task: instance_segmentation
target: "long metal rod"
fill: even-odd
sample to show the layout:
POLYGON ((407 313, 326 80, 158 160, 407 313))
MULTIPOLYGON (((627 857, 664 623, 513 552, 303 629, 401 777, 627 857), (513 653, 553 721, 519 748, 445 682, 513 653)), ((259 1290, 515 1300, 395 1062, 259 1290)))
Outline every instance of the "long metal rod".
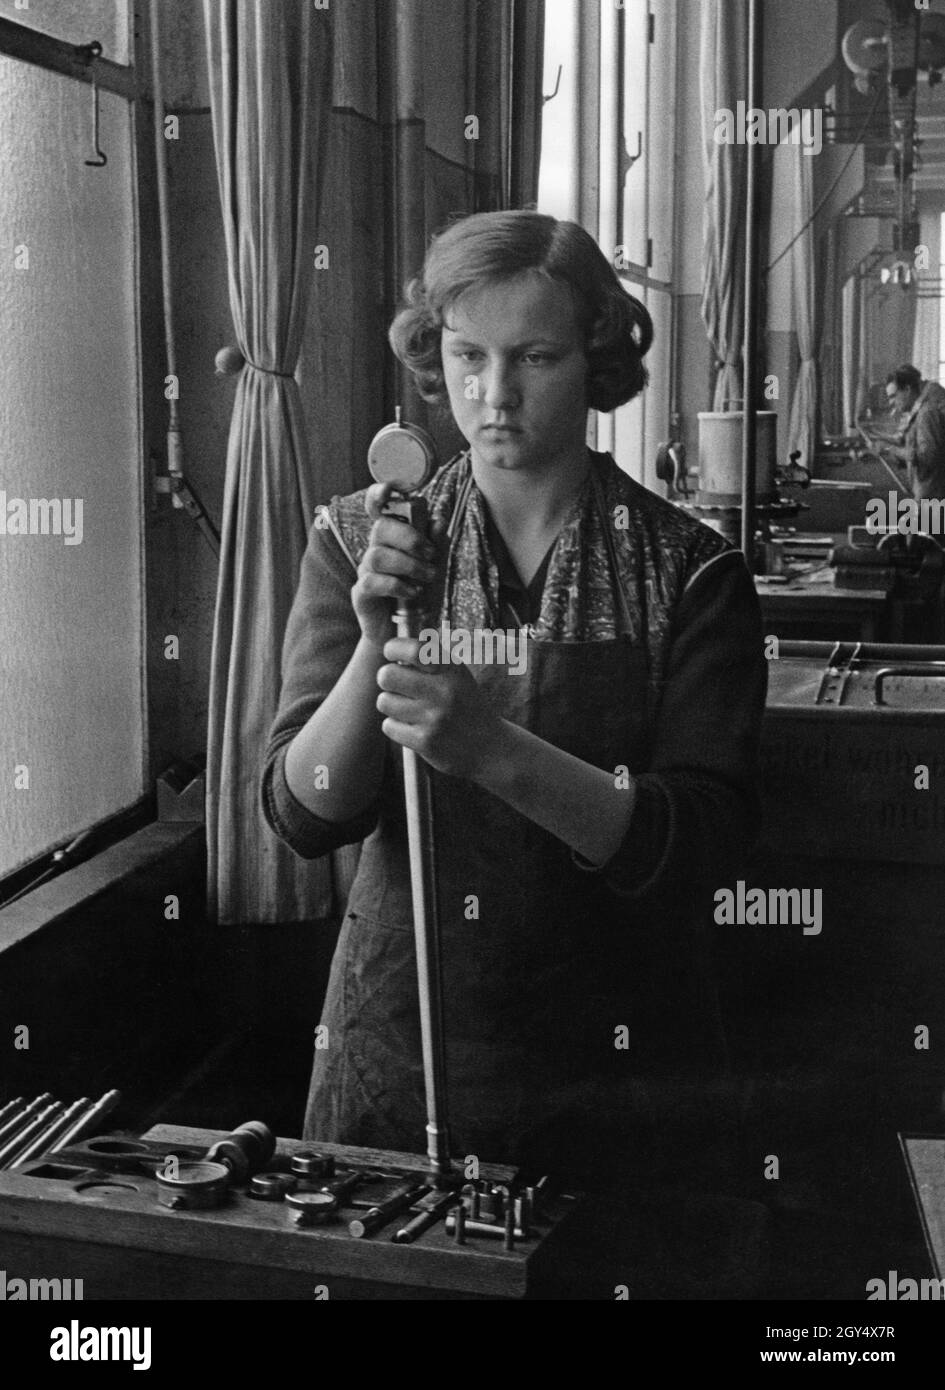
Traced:
POLYGON ((56 1153, 74 1143, 98 1127, 102 1119, 117 1107, 121 1100, 121 1093, 117 1090, 109 1090, 79 1118, 53 1145, 50 1152, 56 1153))
MULTIPOLYGON (((393 214, 395 222, 394 299, 399 300, 407 280, 420 272, 426 251, 426 145, 423 60, 424 8, 420 0, 396 0, 389 14, 393 27, 394 59, 393 122, 393 214)), ((426 422, 426 408, 411 374, 398 364, 396 399, 402 403, 407 418, 421 424, 426 422)))
MULTIPOLYGON (((749 144, 746 148, 747 166, 745 220, 743 416, 742 458, 741 546, 750 569, 754 570, 754 549, 756 506, 756 450, 757 332, 759 218, 757 212, 758 177, 760 166, 760 145, 749 144)), ((760 0, 748 0, 748 109, 756 109, 760 106, 762 65, 760 0)))
MULTIPOLYGON (((82 82, 91 82, 93 75, 92 67, 80 46, 70 44, 3 17, 0 20, 0 53, 20 61, 32 64, 82 82)), ((136 75, 133 66, 120 64, 100 57, 96 60, 94 76, 99 87, 132 101, 136 94, 136 75)))
POLYGON ((62 1102, 54 1102, 39 1113, 22 1129, 7 1142, 0 1151, 0 1168, 6 1168, 31 1139, 41 1132, 45 1130, 51 1120, 60 1114, 64 1107, 62 1102))
POLYGON ((24 1097, 17 1097, 6 1103, 0 1110, 0 1122, 4 1122, 16 1111, 24 1104, 24 1097))
POLYGON ((71 1105, 34 1136, 27 1145, 8 1166, 11 1169, 16 1169, 35 1158, 47 1152, 55 1139, 61 1135, 68 1127, 91 1103, 89 1097, 83 1097, 71 1105))
MULTIPOLYGON (((164 135, 165 113, 162 64, 160 15, 157 0, 153 0, 149 7, 150 29, 151 69, 154 99, 154 146, 160 241, 160 261, 167 375, 178 379, 177 345, 174 311, 170 232, 170 202, 168 182, 168 143, 164 135)), ((183 471, 183 448, 179 404, 176 392, 172 392, 168 404, 167 443, 167 466, 169 474, 178 475, 183 471)))
POLYGON ((4 1144, 10 1140, 14 1135, 22 1130, 42 1108, 52 1102, 54 1098, 50 1093, 44 1093, 30 1102, 21 1105, 17 1112, 7 1119, 0 1130, 0 1145, 4 1144))
MULTIPOLYGON (((440 1176, 450 1174, 450 1160, 442 987, 441 936, 438 905, 433 801, 429 767, 412 749, 402 748, 408 840, 414 921, 422 1050, 427 1117, 427 1152, 433 1172, 440 1176)), ((398 636, 416 636, 417 616, 413 611, 400 610, 394 615, 398 636)))

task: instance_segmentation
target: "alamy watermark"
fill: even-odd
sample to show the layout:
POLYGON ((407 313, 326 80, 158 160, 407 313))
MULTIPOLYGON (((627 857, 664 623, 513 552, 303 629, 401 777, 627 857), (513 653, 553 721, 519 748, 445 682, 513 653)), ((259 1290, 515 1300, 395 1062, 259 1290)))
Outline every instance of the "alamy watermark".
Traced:
POLYGON ((508 665, 510 675, 524 675, 527 664, 527 629, 476 629, 454 628, 444 621, 439 628, 425 628, 420 631, 418 661, 424 665, 469 665, 508 665))
POLYGON ((734 110, 722 107, 714 113, 715 127, 712 138, 718 145, 774 145, 787 144, 800 145, 806 155, 818 155, 823 148, 823 108, 750 108, 744 100, 738 100, 734 110))
POLYGON ((84 1297, 84 1286, 83 1279, 41 1278, 25 1278, 8 1276, 6 1269, 0 1269, 0 1301, 82 1301, 84 1297))
POLYGON ((885 1277, 876 1277, 868 1279, 866 1286, 867 1301, 945 1301, 945 1279, 929 1278, 916 1279, 899 1277, 898 1271, 890 1270, 885 1277))
POLYGON ((27 535, 50 535, 62 536, 64 545, 80 545, 83 538, 83 498, 30 498, 8 497, 6 490, 0 489, 0 536, 27 535))
POLYGON ((917 499, 903 496, 890 489, 887 498, 875 497, 867 501, 865 511, 865 530, 871 534, 882 534, 888 531, 894 531, 900 534, 922 534, 937 536, 945 535, 945 501, 937 498, 927 498, 917 499))
POLYGON ((55 1326, 50 1333, 51 1345, 49 1355, 52 1361, 130 1361, 135 1371, 151 1369, 151 1328, 126 1326, 112 1327, 81 1326, 77 1319, 73 1319, 68 1326, 55 1326))
POLYGON ((738 880, 734 889, 724 888, 717 890, 714 895, 715 906, 714 919, 718 925, 803 925, 803 935, 819 935, 822 929, 822 889, 778 888, 747 888, 744 880, 738 880))

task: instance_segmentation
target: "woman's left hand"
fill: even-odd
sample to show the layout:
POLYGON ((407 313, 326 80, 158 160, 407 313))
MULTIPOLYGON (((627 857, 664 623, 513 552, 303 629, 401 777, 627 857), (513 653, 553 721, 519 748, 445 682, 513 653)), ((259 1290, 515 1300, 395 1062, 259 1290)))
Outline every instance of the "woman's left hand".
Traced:
POLYGON ((474 780, 495 755, 504 731, 503 720, 490 706, 471 673, 461 664, 422 665, 419 661, 420 640, 397 637, 386 642, 383 655, 390 664, 381 667, 376 677, 381 690, 376 703, 383 717, 382 732, 393 741, 416 752, 435 769, 446 774, 474 780))

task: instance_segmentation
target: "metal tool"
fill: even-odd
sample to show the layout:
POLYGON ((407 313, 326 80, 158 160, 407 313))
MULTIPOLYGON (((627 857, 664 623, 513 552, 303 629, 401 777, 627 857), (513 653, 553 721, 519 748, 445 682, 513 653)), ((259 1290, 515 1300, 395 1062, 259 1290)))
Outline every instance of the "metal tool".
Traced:
POLYGON ((8 1118, 24 1104, 24 1097, 17 1097, 6 1103, 0 1110, 0 1126, 4 1125, 8 1118))
MULTIPOLYGON (((465 1214, 462 1221, 464 1235, 481 1235, 503 1240, 508 1238, 506 1228, 503 1224, 496 1224, 489 1222, 473 1221, 465 1214)), ((459 1208, 456 1214, 446 1215, 446 1227, 448 1234, 457 1234, 457 1222, 459 1218, 459 1208)), ((525 1234, 521 1227, 516 1227, 512 1225, 512 1241, 526 1239, 525 1234)))
POLYGON ((394 1243, 411 1243, 427 1230, 438 1223, 444 1218, 449 1207, 461 1201, 458 1193, 452 1191, 437 1196, 407 1224, 399 1229, 391 1238, 394 1243))
MULTIPOLYGON (((107 157, 100 147, 100 108, 99 91, 95 68, 93 65, 91 85, 92 90, 93 124, 93 139, 94 158, 84 160, 86 165, 92 167, 104 167, 108 162, 107 157)), ((103 51, 101 43, 94 41, 86 45, 82 46, 78 51, 84 55, 87 63, 92 64, 100 57, 103 51)))
POLYGON ((463 1243, 468 1235, 483 1235, 503 1240, 506 1250, 513 1250, 516 1241, 527 1240, 532 1236, 535 1211, 539 1198, 547 1185, 547 1179, 542 1179, 540 1184, 516 1191, 504 1183, 470 1183, 463 1188, 461 1205, 446 1217, 446 1228, 448 1233, 455 1236, 457 1243, 463 1243))
MULTIPOLYGON (((432 1171, 440 1180, 450 1175, 450 1164, 442 991, 441 942, 437 895, 434 809, 429 766, 412 749, 402 748, 417 967, 422 1049, 427 1113, 427 1151, 432 1171)), ((402 424, 398 406, 395 423, 377 433, 368 450, 368 465, 374 480, 391 485, 396 495, 387 508, 387 513, 401 518, 425 533, 429 519, 424 499, 412 497, 432 476, 437 464, 435 444, 420 427, 402 424)), ((417 636, 422 610, 402 599, 393 617, 399 637, 417 636)))
POLYGON ((281 1202, 286 1196, 295 1192, 298 1180, 294 1175, 276 1172, 268 1172, 254 1175, 251 1179, 248 1194, 252 1198, 263 1200, 281 1202))
POLYGON ((222 1163, 230 1173, 230 1180, 234 1183, 244 1182, 253 1173, 257 1172, 267 1164, 275 1151, 275 1138, 270 1129, 262 1122, 251 1121, 240 1125, 236 1129, 212 1144, 203 1157, 204 1161, 222 1163))
MULTIPOLYGON (((163 1167, 155 1168, 158 1201, 169 1208, 186 1210, 215 1208, 225 1201, 231 1187, 240 1184, 270 1160, 275 1148, 275 1139, 268 1127, 256 1120, 243 1124, 211 1145, 198 1161, 181 1161, 168 1156, 163 1167)), ((275 1200, 285 1196, 284 1188, 275 1200)))
POLYGON ((349 1223, 349 1232, 352 1237, 359 1238, 370 1236, 386 1225, 398 1215, 413 1206, 432 1190, 427 1184, 413 1185, 405 1188, 385 1202, 370 1209, 349 1223))
POLYGON ((57 1153, 97 1129, 103 1119, 117 1107, 121 1100, 121 1092, 113 1089, 103 1094, 101 1098, 87 1109, 75 1122, 54 1144, 50 1150, 51 1153, 57 1153))
POLYGON ((42 1131, 37 1134, 9 1165, 11 1169, 19 1168, 27 1162, 47 1151, 55 1139, 65 1131, 75 1120, 77 1116, 90 1105, 89 1097, 83 1097, 71 1105, 48 1124, 42 1131))
POLYGON ((373 1170, 347 1171, 322 1184, 315 1190, 334 1196, 340 1203, 359 1187, 369 1182, 382 1181, 384 1175, 373 1170))
POLYGON ((0 1145, 4 1145, 30 1123, 37 1113, 54 1100, 53 1096, 49 1093, 44 1093, 26 1104, 20 1103, 20 1107, 4 1124, 0 1131, 0 1145))
POLYGON ((290 1194, 285 1197, 285 1202, 294 1215, 296 1225, 302 1227, 329 1224, 337 1219, 340 1202, 331 1194, 323 1192, 309 1192, 290 1194))
POLYGON ((290 1161, 291 1172, 298 1178, 301 1188, 312 1185, 317 1189, 323 1186, 326 1180, 332 1178, 335 1173, 335 1161, 333 1156, 307 1151, 294 1155, 290 1161))
MULTIPOLYGON (((507 1194, 505 1201, 504 1224, 504 1246, 507 1251, 513 1250, 516 1232, 515 1217, 515 1205, 511 1194, 507 1194)), ((520 1229, 518 1233, 520 1237, 524 1237, 524 1230, 520 1229)))
POLYGON ((232 1174, 224 1163, 199 1161, 168 1164, 167 1168, 155 1170, 158 1202, 173 1210, 192 1210, 211 1209, 219 1206, 227 1199, 232 1174))
POLYGON ((0 1151, 0 1168, 7 1168, 32 1139, 45 1130, 53 1119, 60 1114, 64 1107, 61 1102, 54 1102, 35 1115, 28 1124, 12 1136, 0 1151))

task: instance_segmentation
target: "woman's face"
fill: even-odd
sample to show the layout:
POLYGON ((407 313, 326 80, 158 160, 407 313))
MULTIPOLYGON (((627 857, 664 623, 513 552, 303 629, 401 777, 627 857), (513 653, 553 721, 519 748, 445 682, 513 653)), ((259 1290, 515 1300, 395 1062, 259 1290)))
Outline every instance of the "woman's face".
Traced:
POLYGON ((504 470, 541 471, 584 457, 587 413, 586 394, 587 360, 572 293, 565 284, 527 271, 512 278, 470 289, 447 311, 441 342, 444 375, 453 416, 478 463, 504 470))

